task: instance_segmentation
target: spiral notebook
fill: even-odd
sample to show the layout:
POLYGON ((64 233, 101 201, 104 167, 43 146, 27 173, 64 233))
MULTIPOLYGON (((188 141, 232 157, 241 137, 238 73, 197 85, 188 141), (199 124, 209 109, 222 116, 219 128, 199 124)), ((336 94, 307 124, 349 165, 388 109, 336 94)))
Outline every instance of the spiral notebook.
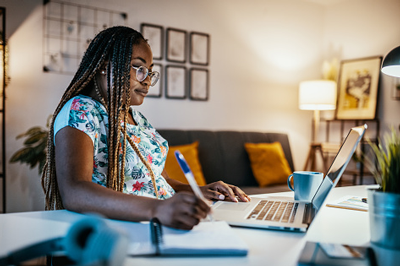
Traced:
POLYGON ((248 246, 240 237, 236 235, 232 228, 224 221, 206 222, 201 222, 191 230, 183 230, 175 229, 164 226, 157 219, 153 219, 149 222, 138 223, 119 221, 112 221, 111 226, 124 230, 129 234, 131 241, 130 245, 128 249, 128 254, 132 256, 218 256, 246 256, 248 252, 248 246))

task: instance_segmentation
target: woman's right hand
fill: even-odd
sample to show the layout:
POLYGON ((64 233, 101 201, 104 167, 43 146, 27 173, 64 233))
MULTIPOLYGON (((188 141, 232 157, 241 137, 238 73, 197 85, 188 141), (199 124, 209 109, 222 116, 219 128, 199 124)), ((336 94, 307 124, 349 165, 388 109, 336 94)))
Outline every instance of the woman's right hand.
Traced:
POLYGON ((159 201, 155 208, 154 217, 157 217, 163 225, 179 229, 190 230, 199 223, 201 219, 205 218, 211 209, 205 202, 197 198, 193 193, 185 192, 179 192, 172 197, 168 199, 159 201))

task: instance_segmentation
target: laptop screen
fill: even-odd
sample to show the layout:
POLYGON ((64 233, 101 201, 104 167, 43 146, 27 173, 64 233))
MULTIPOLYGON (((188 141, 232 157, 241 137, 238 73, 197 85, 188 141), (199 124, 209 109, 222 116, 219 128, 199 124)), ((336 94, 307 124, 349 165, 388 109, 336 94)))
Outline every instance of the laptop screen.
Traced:
POLYGON ((346 137, 340 148, 329 169, 326 175, 313 198, 312 202, 315 208, 319 210, 331 189, 336 186, 341 177, 355 150, 366 130, 367 126, 365 123, 365 125, 352 128, 346 137))

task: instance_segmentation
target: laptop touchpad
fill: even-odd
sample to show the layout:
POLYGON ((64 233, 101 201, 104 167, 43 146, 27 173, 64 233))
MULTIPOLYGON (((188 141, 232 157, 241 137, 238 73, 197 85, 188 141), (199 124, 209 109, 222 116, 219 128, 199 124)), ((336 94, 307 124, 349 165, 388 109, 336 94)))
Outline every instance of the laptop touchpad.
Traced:
POLYGON ((238 211, 243 211, 248 208, 252 204, 244 203, 230 203, 226 202, 228 203, 224 203, 216 207, 216 209, 221 210, 238 211))

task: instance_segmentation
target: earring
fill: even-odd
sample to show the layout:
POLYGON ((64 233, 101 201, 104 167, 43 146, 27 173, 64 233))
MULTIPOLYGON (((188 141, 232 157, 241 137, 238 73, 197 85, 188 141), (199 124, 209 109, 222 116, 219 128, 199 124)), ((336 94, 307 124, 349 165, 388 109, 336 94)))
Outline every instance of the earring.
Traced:
POLYGON ((106 71, 105 70, 101 70, 101 74, 104 75, 106 75, 106 71))

